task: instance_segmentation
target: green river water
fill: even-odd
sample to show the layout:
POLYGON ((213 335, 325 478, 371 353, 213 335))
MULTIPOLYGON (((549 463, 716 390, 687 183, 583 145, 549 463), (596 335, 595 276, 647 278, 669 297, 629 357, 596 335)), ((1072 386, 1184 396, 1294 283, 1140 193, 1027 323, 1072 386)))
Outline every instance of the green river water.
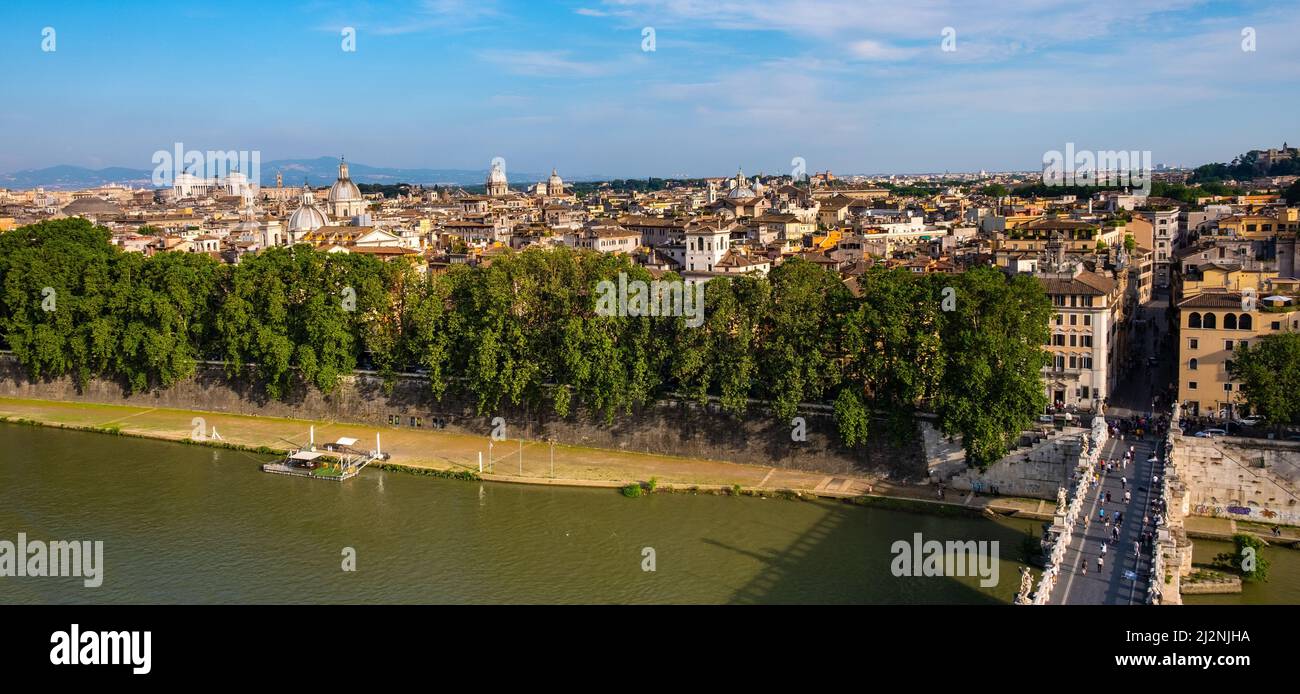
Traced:
MULTIPOLYGON (((343 483, 268 475, 257 470, 264 457, 174 443, 0 423, 0 539, 15 542, 20 531, 32 540, 102 540, 104 545, 104 584, 90 589, 73 577, 0 577, 0 603, 1006 603, 1017 589, 1023 536, 1038 522, 918 514, 837 503, 665 494, 630 500, 611 490, 559 488, 455 481, 373 470, 343 483), (981 589, 978 577, 895 577, 890 570, 893 542, 911 539, 916 531, 926 540, 987 540, 1000 542, 999 584, 981 589), (357 571, 342 571, 343 550, 355 549, 357 571), (654 548, 655 571, 643 571, 643 548, 654 548)), ((1300 602, 1295 590, 1276 583, 1231 599, 1248 602, 1300 602)))

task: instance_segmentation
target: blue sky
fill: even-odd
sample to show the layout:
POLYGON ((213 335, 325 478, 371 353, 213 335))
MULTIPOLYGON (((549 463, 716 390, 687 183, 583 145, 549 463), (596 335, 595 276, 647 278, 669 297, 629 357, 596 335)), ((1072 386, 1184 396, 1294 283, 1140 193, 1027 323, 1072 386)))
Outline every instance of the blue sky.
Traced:
POLYGON ((587 0, 579 2, 410 1, 32 2, 9 0, 0 7, 0 172, 62 164, 151 168, 150 156, 178 141, 193 149, 259 150, 263 160, 345 154, 351 160, 379 166, 486 169, 492 156, 504 156, 509 169, 620 176, 722 175, 742 166, 748 172, 789 172, 793 157, 804 157, 809 171, 878 172, 1038 169, 1045 151, 1062 149, 1151 150, 1156 163, 1193 164, 1226 159, 1249 148, 1300 142, 1300 5, 1294 0, 1210 3, 1179 0, 994 0, 986 3, 921 0, 587 0), (356 52, 342 51, 340 30, 356 27, 356 52), (41 51, 43 28, 55 28, 56 51, 41 51), (655 28, 655 51, 642 51, 644 27, 655 28), (955 29, 956 51, 942 51, 944 28, 955 29), (1256 51, 1242 51, 1244 28, 1254 28, 1256 51))

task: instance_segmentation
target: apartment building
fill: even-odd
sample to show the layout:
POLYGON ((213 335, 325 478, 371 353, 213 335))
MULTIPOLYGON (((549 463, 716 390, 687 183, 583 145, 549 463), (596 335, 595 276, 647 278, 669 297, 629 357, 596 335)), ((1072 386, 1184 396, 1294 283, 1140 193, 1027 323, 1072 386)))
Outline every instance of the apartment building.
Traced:
POLYGON ((1043 217, 1008 229, 997 241, 997 250, 1041 252, 1047 249, 1049 242, 1059 238, 1064 242, 1069 252, 1090 252, 1096 249, 1099 240, 1109 247, 1122 243, 1122 227, 1101 227, 1095 224, 1057 217, 1043 217))
POLYGON ((571 247, 581 249, 589 249, 609 253, 629 254, 636 250, 641 244, 642 236, 640 232, 630 230, 618 225, 607 225, 590 225, 565 234, 564 239, 565 243, 571 247))
POLYGON ((1217 235, 1238 238, 1261 239, 1268 239, 1283 233, 1294 233, 1300 229, 1300 222, 1290 219, 1293 215, 1284 210, 1276 214, 1242 214, 1225 217, 1218 220, 1217 235))
POLYGON ((1139 220, 1149 226, 1150 246, 1144 243, 1147 232, 1143 232, 1141 236, 1134 235, 1139 244, 1152 249, 1155 287, 1165 290, 1171 286, 1171 264, 1174 258, 1174 253, 1180 244, 1180 211, 1176 208, 1170 210, 1146 210, 1135 213, 1135 221, 1139 220))
POLYGON ((1295 246, 1300 223, 1295 209, 1281 208, 1275 210, 1220 215, 1200 223, 1197 246, 1178 251, 1174 268, 1175 321, 1178 355, 1178 396, 1188 413, 1227 418, 1241 414, 1245 403, 1238 382, 1234 382, 1229 372, 1234 350, 1267 335, 1300 329, 1296 297, 1300 295, 1300 280, 1296 279, 1295 246))
POLYGON ((1117 355, 1122 354, 1126 340, 1125 317, 1126 270, 1116 274, 1120 279, 1087 268, 1079 258, 1066 255, 1067 243, 1064 232, 1059 230, 1049 241, 1034 273, 1050 299, 1054 310, 1050 325, 1051 334, 1045 347, 1052 359, 1043 371, 1045 388, 1049 403, 1058 408, 1072 408, 1082 411, 1094 411, 1113 391, 1117 374, 1117 355))
POLYGON ((1249 291, 1206 290, 1182 300, 1178 305, 1178 397, 1188 414, 1229 418, 1243 413, 1244 405, 1240 383, 1233 380, 1229 372, 1234 350, 1267 335, 1300 330, 1300 314, 1295 297, 1295 282, 1274 282, 1270 285, 1282 294, 1254 295, 1249 291))
POLYGON ((1154 253, 1149 249, 1139 245, 1131 252, 1126 251, 1128 272, 1128 301, 1130 306, 1139 306, 1148 304, 1152 299, 1152 292, 1154 281, 1154 253))
POLYGON ((1036 274, 1052 302, 1054 314, 1051 320, 1051 336, 1046 349, 1051 353, 1051 363, 1043 370, 1048 401, 1057 407, 1073 407, 1078 410, 1093 411, 1113 390, 1113 341, 1123 300, 1117 281, 1076 265, 1068 268, 1041 270, 1036 274))

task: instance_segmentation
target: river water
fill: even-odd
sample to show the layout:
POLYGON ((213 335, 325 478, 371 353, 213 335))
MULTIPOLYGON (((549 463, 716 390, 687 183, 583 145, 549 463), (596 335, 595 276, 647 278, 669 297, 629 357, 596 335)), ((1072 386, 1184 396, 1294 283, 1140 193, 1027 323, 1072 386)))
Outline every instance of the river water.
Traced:
MULTIPOLYGON (((104 542, 104 580, 99 588, 86 588, 79 577, 0 577, 0 603, 1006 603, 1018 587, 1022 540, 1036 522, 917 514, 836 503, 666 494, 628 500, 615 491, 453 481, 371 469, 344 484, 264 474, 257 467, 266 457, 166 442, 0 423, 0 540, 91 540, 104 542), (981 589, 978 577, 895 577, 891 571, 892 545, 919 532, 925 540, 999 541, 998 585, 981 589), (354 550, 356 571, 343 571, 345 547, 354 550), (653 550, 654 571, 645 571, 647 547, 653 550)), ((1246 594, 1246 602, 1267 602, 1276 596, 1266 588, 1246 594)))
MULTIPOLYGON (((1244 581, 1241 594, 1212 595, 1196 595, 1184 596, 1184 604, 1300 604, 1300 557, 1300 550, 1278 547, 1265 547, 1260 554, 1269 563, 1267 581, 1244 581)), ((1217 554, 1235 552, 1233 543, 1194 539, 1193 558, 1194 564, 1212 567, 1217 554)))

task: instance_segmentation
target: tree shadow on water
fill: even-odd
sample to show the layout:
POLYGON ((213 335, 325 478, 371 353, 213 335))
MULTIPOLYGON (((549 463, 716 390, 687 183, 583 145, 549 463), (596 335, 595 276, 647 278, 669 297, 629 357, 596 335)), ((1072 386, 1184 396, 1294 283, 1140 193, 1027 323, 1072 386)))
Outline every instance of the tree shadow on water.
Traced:
MULTIPOLYGON (((738 604, 1006 604, 1006 600, 977 588, 978 578, 894 576, 891 571, 892 545, 897 540, 912 541, 911 530, 903 536, 895 526, 881 534, 882 528, 867 528, 872 521, 867 509, 831 506, 816 522, 779 549, 744 547, 723 540, 704 538, 706 544, 759 562, 761 568, 732 594, 727 602, 738 604)), ((925 531, 926 539, 958 540, 979 539, 999 539, 1004 552, 1014 552, 1020 535, 1015 530, 991 524, 976 536, 941 536, 935 534, 935 523, 943 520, 916 514, 904 514, 916 518, 916 532, 925 531)), ((1012 581, 1018 583, 1019 577, 1004 564, 1000 566, 999 585, 1012 581)), ((946 526, 949 532, 963 527, 946 526)))

